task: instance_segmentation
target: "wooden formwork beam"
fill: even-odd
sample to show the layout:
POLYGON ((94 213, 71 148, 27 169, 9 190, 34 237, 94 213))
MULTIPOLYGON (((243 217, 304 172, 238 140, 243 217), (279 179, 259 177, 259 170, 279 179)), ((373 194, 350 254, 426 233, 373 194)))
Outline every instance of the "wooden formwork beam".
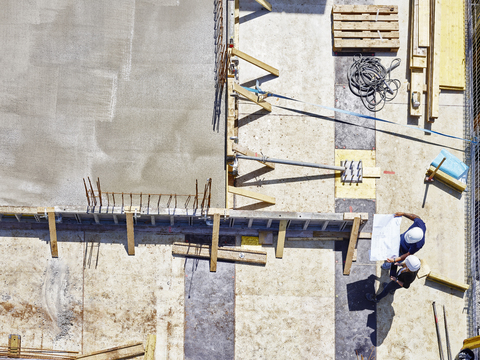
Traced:
MULTIPOLYGON (((257 153, 246 148, 238 144, 234 143, 233 142, 232 147, 233 151, 240 153, 247 156, 257 157, 257 153)), ((265 166, 275 169, 275 164, 270 162, 262 162, 260 158, 259 159, 258 161, 265 165, 265 166)))
POLYGON ((246 190, 238 188, 232 186, 228 186, 228 192, 234 194, 243 196, 257 200, 265 202, 272 204, 276 204, 276 199, 273 197, 246 190))
POLYGON ((237 49, 233 48, 231 50, 231 54, 240 58, 256 66, 261 68, 266 71, 276 76, 279 76, 279 70, 255 58, 237 49))
POLYGON ((156 345, 156 335, 154 334, 149 334, 147 338, 147 342, 145 347, 145 351, 144 360, 154 360, 155 349, 156 345))
POLYGON ((218 247, 219 234, 220 220, 220 214, 215 212, 214 216, 214 220, 212 234, 212 244, 211 248, 210 267, 210 271, 212 272, 216 272, 217 265, 218 247))
POLYGON ((264 0, 254 0, 261 5, 266 9, 269 11, 272 11, 272 6, 268 1, 264 0))
POLYGON ((127 243, 128 255, 135 255, 135 249, 134 230, 133 213, 131 212, 126 212, 126 216, 127 236, 127 243))
POLYGON ((354 254, 354 252, 357 242, 359 231, 360 221, 360 217, 358 216, 354 218, 354 220, 351 232, 350 240, 347 253, 344 270, 344 275, 349 275, 350 273, 351 268, 354 254))
POLYGON ((48 220, 50 236, 50 244, 51 254, 53 258, 57 258, 58 256, 57 234, 56 229, 55 215, 55 211, 54 207, 38 207, 36 212, 37 214, 46 215, 48 220))
POLYGON ((282 258, 283 256, 284 245, 286 233, 286 230, 288 222, 287 220, 281 220, 279 226, 279 227, 276 250, 276 258, 282 258))
POLYGON ((272 111, 271 104, 263 100, 259 101, 257 96, 251 92, 245 89, 236 83, 234 83, 233 86, 233 90, 244 97, 260 106, 266 110, 270 112, 272 111))

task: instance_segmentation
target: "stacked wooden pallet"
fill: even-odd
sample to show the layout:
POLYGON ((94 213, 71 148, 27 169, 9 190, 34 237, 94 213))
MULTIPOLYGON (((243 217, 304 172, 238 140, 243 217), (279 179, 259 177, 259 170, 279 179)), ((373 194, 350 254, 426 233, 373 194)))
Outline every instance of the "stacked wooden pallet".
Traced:
POLYGON ((333 24, 332 28, 333 34, 333 51, 397 51, 400 45, 399 36, 398 6, 380 5, 334 5, 332 9, 333 24))

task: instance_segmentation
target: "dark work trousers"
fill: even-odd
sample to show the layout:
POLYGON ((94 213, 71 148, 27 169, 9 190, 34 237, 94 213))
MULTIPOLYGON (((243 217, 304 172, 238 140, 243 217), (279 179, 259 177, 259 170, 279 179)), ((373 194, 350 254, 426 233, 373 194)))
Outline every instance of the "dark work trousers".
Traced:
MULTIPOLYGON (((394 281, 390 281, 385 287, 382 291, 381 293, 376 296, 376 299, 379 300, 383 299, 389 292, 393 290, 395 291, 401 287, 398 283, 394 281)), ((390 269, 390 276, 397 276, 397 266, 392 264, 391 268, 390 269)))

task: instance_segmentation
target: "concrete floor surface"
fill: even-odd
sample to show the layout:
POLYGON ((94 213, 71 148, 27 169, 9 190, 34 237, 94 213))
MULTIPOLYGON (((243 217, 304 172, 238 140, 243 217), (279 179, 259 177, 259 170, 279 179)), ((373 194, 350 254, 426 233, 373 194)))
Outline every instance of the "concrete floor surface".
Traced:
POLYGON ((224 206, 224 123, 214 132, 212 122, 215 98, 214 61, 214 1, 136 0, 81 2, 71 0, 49 1, 2 0, 0 43, 3 50, 0 74, 0 141, 1 167, 0 204, 7 205, 54 206, 59 205, 86 205, 82 178, 89 176, 94 179, 100 176, 103 191, 157 193, 195 194, 195 179, 203 187, 207 178, 213 178, 213 206, 224 206))

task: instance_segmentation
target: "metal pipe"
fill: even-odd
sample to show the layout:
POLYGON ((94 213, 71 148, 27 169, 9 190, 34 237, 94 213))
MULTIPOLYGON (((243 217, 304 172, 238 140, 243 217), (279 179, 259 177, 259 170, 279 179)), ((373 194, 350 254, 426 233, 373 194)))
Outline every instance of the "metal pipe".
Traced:
POLYGON ((436 310, 435 302, 432 303, 434 315, 436 328, 437 338, 439 350, 440 360, 444 360, 443 351, 439 326, 438 321, 436 310))
POLYGON ((452 360, 451 348, 450 343, 448 330, 447 325, 447 320, 446 316, 445 305, 443 305, 444 320, 445 330, 446 341, 447 351, 447 356, 448 360, 452 360))
POLYGON ((296 166, 300 166, 318 168, 326 169, 331 170, 344 171, 346 167, 338 166, 333 166, 313 163, 309 163, 297 161, 277 159, 264 157, 256 157, 248 156, 237 154, 237 158, 242 159, 248 160, 252 160, 264 162, 278 163, 283 164, 296 166))

